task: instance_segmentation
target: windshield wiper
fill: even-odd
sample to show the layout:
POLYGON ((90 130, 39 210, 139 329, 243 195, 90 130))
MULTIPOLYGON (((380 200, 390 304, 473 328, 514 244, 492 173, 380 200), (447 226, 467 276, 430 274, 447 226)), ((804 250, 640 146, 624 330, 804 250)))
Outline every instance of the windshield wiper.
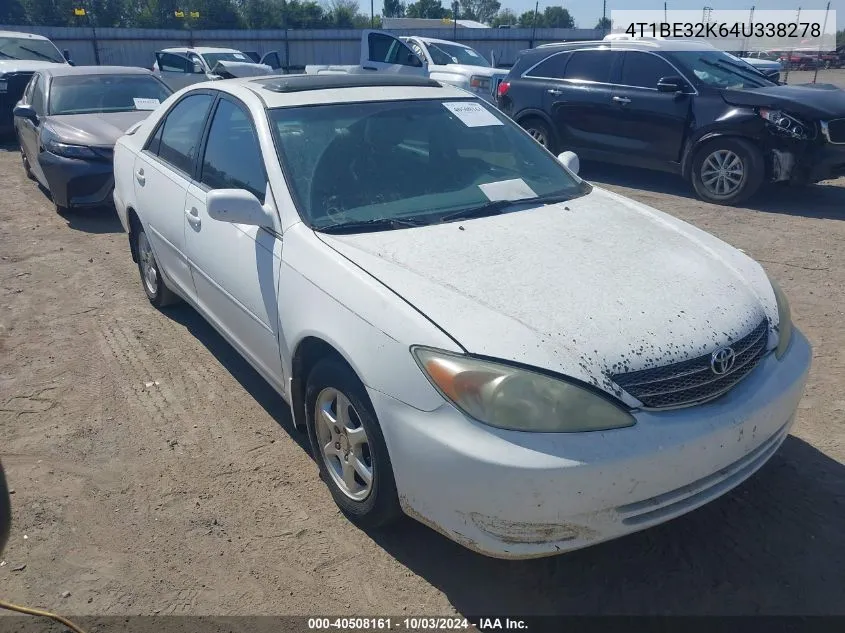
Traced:
POLYGON ((9 59, 19 59, 5 52, 1 51, 0 52, 0 56, 2 56, 9 59))
POLYGON ((351 233, 372 232, 422 226, 428 223, 415 220, 399 218, 378 218, 374 219, 335 223, 324 226, 312 227, 315 231, 327 233, 351 233))
POLYGON ((548 204, 553 204, 570 200, 577 194, 569 193, 566 194, 558 193, 531 198, 512 200, 503 200, 491 201, 477 206, 459 210, 445 214, 438 219, 439 222, 446 222, 477 218, 484 217, 497 214, 512 206, 525 205, 538 206, 548 204))
POLYGON ((47 59, 49 61, 58 63, 54 58, 50 56, 33 49, 23 46, 17 46, 22 50, 29 52, 43 59, 47 59))
POLYGON ((725 66, 734 71, 738 75, 743 78, 755 80, 756 81, 762 79, 767 81, 764 75, 750 65, 746 68, 732 62, 721 60, 714 62, 701 58, 701 62, 712 67, 720 68, 726 70, 725 66))

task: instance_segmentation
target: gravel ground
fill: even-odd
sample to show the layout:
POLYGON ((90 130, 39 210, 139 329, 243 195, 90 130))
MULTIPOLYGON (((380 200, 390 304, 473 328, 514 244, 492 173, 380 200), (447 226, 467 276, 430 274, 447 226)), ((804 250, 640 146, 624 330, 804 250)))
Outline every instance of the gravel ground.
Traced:
POLYGON ((58 216, 44 194, 24 176, 15 149, 0 150, 0 405, 0 452, 14 492, 14 528, 0 573, 0 598, 75 614, 310 614, 593 613, 666 614, 845 613, 842 589, 845 584, 845 396, 842 389, 845 366, 845 179, 796 190, 777 188, 741 210, 700 203, 676 177, 643 171, 584 165, 584 177, 707 229, 761 261, 790 295, 795 322, 814 344, 814 364, 796 428, 777 455, 756 476, 722 499, 666 525, 569 555, 524 562, 497 561, 474 554, 409 519, 389 534, 362 533, 338 513, 280 399, 195 312, 183 306, 158 313, 146 300, 116 215, 107 210, 58 216))

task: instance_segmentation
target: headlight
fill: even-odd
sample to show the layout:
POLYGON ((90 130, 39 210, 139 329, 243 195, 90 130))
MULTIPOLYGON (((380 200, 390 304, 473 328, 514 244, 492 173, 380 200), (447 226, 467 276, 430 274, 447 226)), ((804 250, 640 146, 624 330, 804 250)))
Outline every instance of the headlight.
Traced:
POLYGON ((779 319, 778 324, 778 329, 779 339, 775 354, 777 359, 780 359, 786 351, 790 342, 792 334, 791 310, 787 298, 785 294, 777 282, 769 277, 776 299, 779 319))
POLYGON ((50 139, 45 141, 44 145, 46 150, 54 154, 68 158, 81 159, 95 159, 100 156, 92 149, 86 146, 75 145, 62 143, 54 139, 50 139))
POLYGON ((798 139, 812 139, 815 135, 815 130, 812 124, 808 124, 791 115, 778 110, 772 110, 764 108, 760 108, 758 112, 760 116, 768 122, 773 127, 776 132, 798 139))
POLYGON ((423 347, 413 347, 412 351, 419 365, 429 379, 442 395, 470 417, 488 425, 504 429, 534 432, 585 432, 629 427, 635 424, 635 419, 628 411, 586 388, 536 372, 423 347))
POLYGON ((479 76, 473 75, 470 79, 470 87, 475 90, 482 90, 489 91, 491 85, 489 77, 479 76))

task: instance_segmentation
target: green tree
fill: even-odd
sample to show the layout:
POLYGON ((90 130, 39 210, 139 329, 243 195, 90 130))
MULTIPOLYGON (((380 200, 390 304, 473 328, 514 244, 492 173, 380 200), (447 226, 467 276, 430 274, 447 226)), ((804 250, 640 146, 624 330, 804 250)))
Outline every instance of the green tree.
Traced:
MULTIPOLYGON (((519 17, 518 22, 519 28, 530 28, 534 26, 535 15, 535 11, 529 11, 522 13, 519 17)), ((544 21, 544 15, 541 13, 536 15, 536 24, 537 28, 541 28, 545 26, 544 21)))
POLYGON ((494 17, 501 7, 499 0, 460 0, 460 18, 474 20, 479 22, 486 23, 494 17))
POLYGON ((0 4, 0 24, 18 25, 27 24, 27 20, 26 9, 20 0, 3 0, 0 4))
POLYGON ((559 6, 549 6, 551 7, 546 7, 543 13, 544 19, 544 26, 550 28, 574 28, 574 21, 567 9, 559 6))
POLYGON ((418 0, 417 2, 409 4, 406 9, 406 17, 418 18, 441 19, 448 16, 450 12, 442 6, 441 0, 418 0))
POLYGON ((297 29, 311 29, 325 27, 327 23, 326 17, 322 7, 312 0, 290 0, 286 2, 285 13, 285 17, 288 28, 297 29))
POLYGON ((838 31, 836 35, 836 41, 837 47, 841 45, 845 45, 845 29, 841 29, 843 30, 838 31))
POLYGON ((384 0, 384 6, 383 11, 384 17, 391 17, 393 18, 404 17, 406 10, 406 5, 400 0, 384 0))
POLYGON ((41 26, 69 26, 78 24, 73 13, 73 8, 81 5, 70 0, 24 0, 24 7, 26 12, 27 20, 30 24, 41 26))
POLYGON ((490 25, 495 28, 501 26, 513 26, 517 25, 519 20, 517 15, 511 9, 503 9, 495 16, 490 20, 490 25))
POLYGON ((611 29, 611 20, 606 17, 601 17, 594 28, 599 30, 610 31, 611 29))

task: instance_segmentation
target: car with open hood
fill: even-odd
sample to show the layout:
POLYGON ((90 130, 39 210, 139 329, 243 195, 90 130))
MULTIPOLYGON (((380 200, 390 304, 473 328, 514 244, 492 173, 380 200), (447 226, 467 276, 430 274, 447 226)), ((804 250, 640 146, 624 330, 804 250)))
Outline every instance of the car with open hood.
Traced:
POLYGON ((279 66, 270 60, 278 60, 278 53, 274 51, 257 60, 250 54, 235 49, 214 47, 175 47, 161 50, 155 53, 155 61, 151 70, 169 86, 175 90, 200 82, 239 77, 251 77, 272 74, 279 66))
POLYGON ((0 138, 12 133, 14 128, 12 110, 20 98, 35 71, 41 69, 69 65, 69 54, 60 52, 56 46, 46 37, 30 33, 4 31, 0 31, 0 138))
POLYGON ((845 91, 830 85, 777 85, 738 58, 704 43, 682 40, 623 40, 569 43, 523 51, 498 91, 498 106, 551 151, 572 150, 584 158, 678 173, 691 182, 700 198, 714 203, 736 205, 748 199, 766 183, 783 182, 802 185, 845 175, 845 91))
POLYGON ((542 556, 584 547, 669 520, 714 499, 752 475, 776 451, 792 427, 812 356, 806 338, 792 326, 787 298, 756 261, 701 229, 580 179, 575 154, 551 155, 495 107, 465 90, 419 76, 300 75, 214 82, 179 91, 115 146, 115 199, 146 298, 158 308, 180 298, 198 310, 290 404, 294 425, 307 431, 319 472, 343 513, 363 527, 384 527, 404 512, 476 551, 509 559, 542 556))
POLYGON ((116 66, 76 67, 66 65, 37 70, 33 75, 21 99, 14 109, 16 135, 19 143, 23 167, 28 177, 37 181, 48 190, 58 211, 62 212, 75 207, 87 207, 111 204, 113 183, 112 168, 112 154, 115 141, 133 125, 142 120, 172 94, 172 90, 146 69, 116 66))

